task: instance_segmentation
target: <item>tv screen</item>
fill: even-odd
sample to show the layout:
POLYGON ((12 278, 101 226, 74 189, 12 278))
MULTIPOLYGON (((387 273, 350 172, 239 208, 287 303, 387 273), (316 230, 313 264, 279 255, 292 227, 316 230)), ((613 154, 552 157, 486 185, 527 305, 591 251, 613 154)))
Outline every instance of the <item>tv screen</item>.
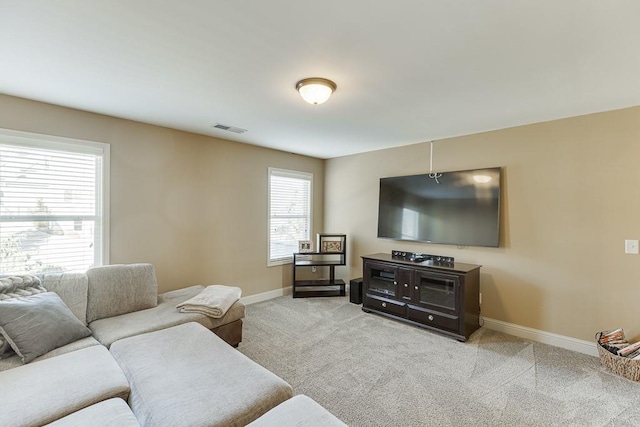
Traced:
POLYGON ((425 174, 385 178, 380 179, 378 226, 378 237, 383 238, 465 246, 478 246, 499 247, 499 230, 501 167, 492 168, 445 172, 434 175, 425 174))

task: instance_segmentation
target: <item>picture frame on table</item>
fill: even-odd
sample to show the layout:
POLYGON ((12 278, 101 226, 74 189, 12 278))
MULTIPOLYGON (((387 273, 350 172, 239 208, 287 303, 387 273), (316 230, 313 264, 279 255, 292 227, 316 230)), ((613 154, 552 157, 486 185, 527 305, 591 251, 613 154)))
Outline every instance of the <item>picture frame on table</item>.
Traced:
POLYGON ((300 240, 302 241, 298 241, 298 252, 301 253, 310 253, 314 252, 313 243, 311 240, 300 240))

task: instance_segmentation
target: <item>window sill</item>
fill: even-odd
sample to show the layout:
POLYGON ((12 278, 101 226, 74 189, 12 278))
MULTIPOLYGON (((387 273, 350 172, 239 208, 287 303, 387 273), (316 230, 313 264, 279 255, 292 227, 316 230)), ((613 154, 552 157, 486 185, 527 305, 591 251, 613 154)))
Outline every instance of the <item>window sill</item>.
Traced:
POLYGON ((267 267, 274 267, 293 263, 293 259, 291 258, 287 258, 289 259, 273 260, 268 260, 267 265, 267 267))

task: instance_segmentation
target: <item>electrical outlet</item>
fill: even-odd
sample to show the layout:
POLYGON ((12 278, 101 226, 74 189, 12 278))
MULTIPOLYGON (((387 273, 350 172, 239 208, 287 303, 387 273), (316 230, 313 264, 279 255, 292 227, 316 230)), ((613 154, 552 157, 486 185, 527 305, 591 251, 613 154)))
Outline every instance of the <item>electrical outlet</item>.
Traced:
POLYGON ((625 240, 625 253, 628 254, 639 254, 639 241, 637 240, 625 240))

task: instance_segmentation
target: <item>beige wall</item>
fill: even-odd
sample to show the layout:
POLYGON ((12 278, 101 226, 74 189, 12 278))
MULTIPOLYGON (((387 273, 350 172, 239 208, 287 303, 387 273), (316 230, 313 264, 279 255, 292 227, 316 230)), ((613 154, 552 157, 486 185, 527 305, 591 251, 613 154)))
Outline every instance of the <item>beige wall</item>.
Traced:
POLYGON ((245 296, 283 288, 291 285, 291 265, 267 268, 267 174, 268 166, 314 173, 314 234, 319 231, 323 221, 323 198, 324 164, 322 160, 281 152, 66 108, 0 95, 0 127, 23 131, 109 143, 111 147, 111 204, 110 263, 152 262, 156 267, 160 291, 165 291, 196 284, 224 283, 240 286, 245 296))
POLYGON ((497 166, 504 167, 501 248, 458 247, 389 241, 376 238, 378 178, 428 172, 429 145, 425 143, 325 161, 6 96, 0 94, 0 127, 4 128, 111 143, 111 263, 150 262, 155 263, 162 292, 194 284, 223 283, 240 285, 247 296, 291 285, 291 266, 266 268, 267 202, 267 168, 271 166, 314 173, 314 233, 325 230, 348 233, 349 266, 336 272, 348 279, 361 275, 361 255, 400 249, 456 256, 456 260, 483 265, 481 282, 483 316, 590 341, 596 331, 621 326, 632 336, 640 334, 640 319, 635 308, 640 300, 640 256, 624 254, 624 239, 640 239, 640 199, 637 188, 640 181, 640 107, 456 138, 435 142, 434 166, 440 171, 497 166))
POLYGON ((640 255, 624 255, 624 239, 640 239, 640 107, 628 109, 437 141, 434 145, 434 168, 442 171, 497 166, 503 166, 502 235, 499 249, 399 242, 376 239, 379 177, 427 173, 429 166, 429 144, 425 143, 333 159, 326 161, 325 228, 348 234, 350 249, 348 270, 341 273, 347 278, 360 277, 362 270, 361 255, 398 249, 454 256, 459 261, 482 265, 481 290, 483 295, 482 316, 585 340, 592 340, 596 331, 622 326, 630 336, 640 335, 640 255))

